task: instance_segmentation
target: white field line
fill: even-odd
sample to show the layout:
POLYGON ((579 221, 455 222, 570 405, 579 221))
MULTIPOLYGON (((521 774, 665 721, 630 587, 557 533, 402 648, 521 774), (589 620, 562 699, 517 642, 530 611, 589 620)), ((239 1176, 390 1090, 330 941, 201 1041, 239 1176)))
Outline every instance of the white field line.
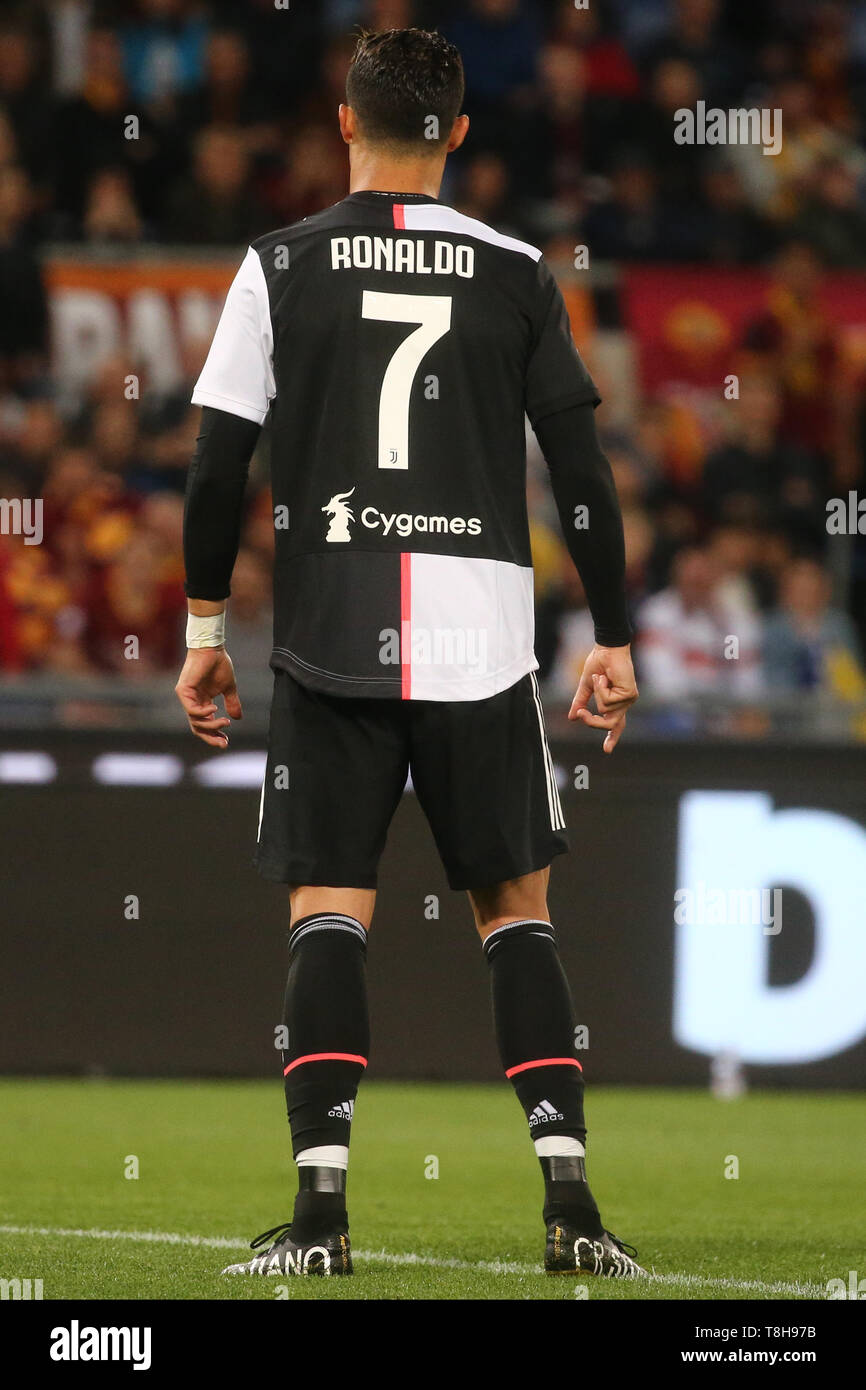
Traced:
MULTIPOLYGON (((0 1224, 0 1234, 92 1239, 194 1247, 236 1251, 250 1246, 247 1239, 165 1232, 67 1228, 0 1224)), ((470 1261, 408 1253, 395 1253, 384 1250, 364 1251, 352 1249, 353 1258, 398 1267, 418 1267, 472 1271, 501 1275, 537 1275, 542 1273, 542 1265, 502 1261, 470 1261)), ((654 1282, 677 1288, 714 1288, 745 1293, 778 1294, 802 1298, 826 1298, 826 1290, 818 1284, 781 1282, 767 1283, 755 1280, 738 1280, 722 1277, 685 1274, 651 1274, 654 1282)))

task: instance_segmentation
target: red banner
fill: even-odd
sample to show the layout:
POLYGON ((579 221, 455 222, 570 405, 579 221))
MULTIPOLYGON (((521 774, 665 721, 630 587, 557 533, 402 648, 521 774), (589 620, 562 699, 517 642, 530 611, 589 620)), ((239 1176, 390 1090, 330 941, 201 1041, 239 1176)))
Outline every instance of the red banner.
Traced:
MULTIPOLYGON (((771 312, 778 290, 767 271, 684 267, 625 267, 621 275, 625 325, 637 340, 642 383, 650 393, 678 384, 718 389, 727 374, 736 370, 735 358, 750 325, 771 312)), ((816 299, 816 311, 829 327, 842 360, 861 366, 866 362, 866 274, 838 272, 825 275, 816 299)))

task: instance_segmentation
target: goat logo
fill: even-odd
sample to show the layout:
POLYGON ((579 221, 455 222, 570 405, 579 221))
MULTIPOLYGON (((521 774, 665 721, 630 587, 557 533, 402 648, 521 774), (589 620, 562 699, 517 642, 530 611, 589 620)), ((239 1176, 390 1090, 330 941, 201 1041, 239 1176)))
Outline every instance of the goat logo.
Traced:
POLYGON ((325 538, 327 542, 341 543, 350 541, 349 523, 355 521, 354 513, 346 503, 346 499, 354 493, 355 487, 347 492, 335 494, 321 510, 330 517, 329 529, 325 538))

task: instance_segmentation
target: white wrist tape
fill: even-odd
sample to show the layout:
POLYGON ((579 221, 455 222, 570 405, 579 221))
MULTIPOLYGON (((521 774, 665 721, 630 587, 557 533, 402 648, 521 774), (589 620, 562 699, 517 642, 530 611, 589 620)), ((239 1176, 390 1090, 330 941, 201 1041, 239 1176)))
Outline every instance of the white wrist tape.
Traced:
POLYGON ((208 616, 187 615, 186 644, 188 649, 209 648, 221 647, 225 646, 225 610, 220 613, 208 616))

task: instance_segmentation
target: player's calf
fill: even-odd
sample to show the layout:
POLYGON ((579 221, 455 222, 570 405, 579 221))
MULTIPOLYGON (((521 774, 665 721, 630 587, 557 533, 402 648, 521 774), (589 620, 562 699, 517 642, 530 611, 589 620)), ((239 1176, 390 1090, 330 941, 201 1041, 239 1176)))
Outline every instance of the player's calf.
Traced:
POLYGON ((545 1193, 543 1216, 548 1234, 545 1267, 548 1273, 595 1273, 610 1277, 630 1277, 642 1272, 622 1242, 606 1231, 587 1181, 585 1162, 586 1130, 583 1105, 584 1085, 580 1063, 573 1055, 575 1023, 571 994, 558 953, 553 926, 544 919, 528 918, 503 924, 485 936, 483 948, 490 967, 495 1030, 503 1066, 524 1109, 544 1177, 545 1193))
POLYGON ((589 1236, 599 1237, 603 1229, 597 1207, 588 1186, 584 1166, 586 1135, 583 1104, 584 1089, 581 1065, 574 1055, 574 1015, 571 995, 556 946, 554 930, 549 921, 528 919, 505 924, 486 936, 483 948, 489 965, 495 1030, 503 1066, 524 1110, 545 1179, 544 1221, 560 1218, 589 1236))
POLYGON ((369 1037, 365 967, 366 933, 360 922, 344 914, 322 912, 296 920, 289 934, 290 959, 283 1022, 287 1038, 282 1054, 287 1109, 299 1182, 292 1220, 261 1234, 251 1245, 255 1249, 272 1240, 266 1252, 243 1264, 229 1266, 224 1273, 345 1275, 352 1273, 346 1194, 346 1183, 351 1125, 359 1082, 367 1064, 369 1037))

